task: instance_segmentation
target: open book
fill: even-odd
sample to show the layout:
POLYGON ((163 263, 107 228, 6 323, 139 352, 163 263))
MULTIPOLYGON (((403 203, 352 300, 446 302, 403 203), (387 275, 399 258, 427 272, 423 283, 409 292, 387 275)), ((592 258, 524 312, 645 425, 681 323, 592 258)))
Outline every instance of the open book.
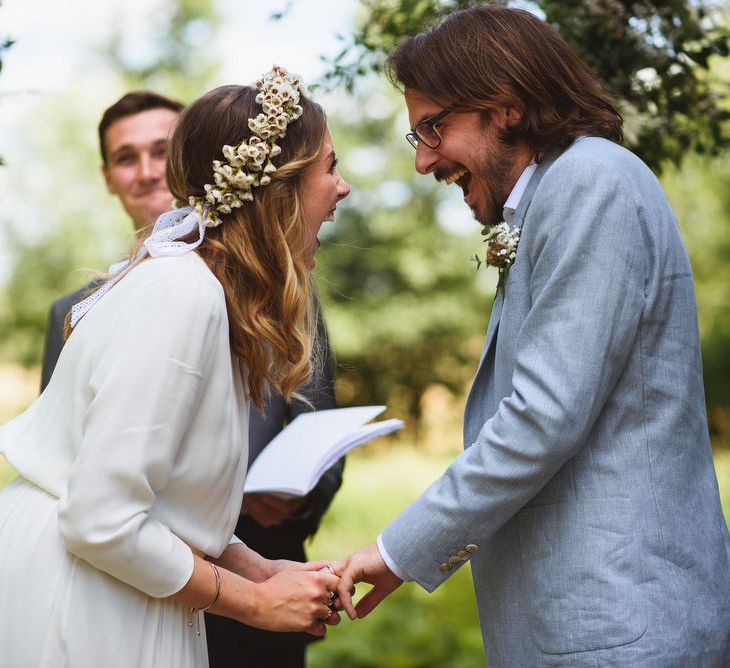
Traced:
POLYGON ((362 406, 309 412, 298 416, 270 442, 252 464, 246 478, 245 493, 258 492, 271 492, 296 496, 305 496, 313 489, 325 471, 346 453, 374 438, 390 433, 403 427, 404 423, 399 419, 391 419, 369 424, 365 424, 384 411, 386 406, 362 406))

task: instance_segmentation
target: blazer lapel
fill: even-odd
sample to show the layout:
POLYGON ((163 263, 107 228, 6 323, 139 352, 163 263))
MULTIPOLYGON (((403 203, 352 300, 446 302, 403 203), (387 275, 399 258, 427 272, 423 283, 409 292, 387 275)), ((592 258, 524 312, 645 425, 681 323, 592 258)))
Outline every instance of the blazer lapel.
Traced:
MULTIPOLYGON (((515 212, 513 223, 513 227, 522 227, 524 232, 523 223, 525 216, 538 185, 544 175, 560 154, 555 153, 545 157, 538 166, 528 184, 515 212)), ((504 302, 506 285, 495 295, 485 340, 477 370, 478 375, 496 336, 504 302)))
POLYGON ((491 346, 493 340, 496 333, 501 315, 502 308, 504 297, 504 290, 499 290, 496 294, 493 303, 485 340, 480 359, 478 368, 480 368, 483 362, 487 352, 491 346))

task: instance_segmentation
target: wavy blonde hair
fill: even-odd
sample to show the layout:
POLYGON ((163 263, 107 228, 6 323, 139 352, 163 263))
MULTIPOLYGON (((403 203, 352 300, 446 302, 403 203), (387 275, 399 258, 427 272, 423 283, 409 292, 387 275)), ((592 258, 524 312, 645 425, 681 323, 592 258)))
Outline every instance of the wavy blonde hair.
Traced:
MULTIPOLYGON (((298 396, 295 391, 310 378, 312 367, 322 364, 316 335, 318 301, 314 298, 307 255, 310 234, 304 218, 301 195, 301 182, 304 172, 318 159, 327 125, 325 113, 318 104, 302 95, 303 115, 288 127, 286 137, 277 141, 282 150, 275 160, 278 169, 271 174, 270 185, 254 189, 254 201, 223 215, 223 224, 207 229, 204 241, 196 250, 222 285, 226 300, 231 350, 246 368, 250 398, 261 411, 268 388, 274 387, 287 400, 298 396)), ((205 195, 204 184, 213 182, 212 161, 223 159, 222 146, 237 144, 251 135, 247 122, 262 110, 255 100, 257 89, 245 86, 223 86, 209 92, 190 105, 181 115, 170 144, 167 168, 168 187, 177 200, 186 201, 190 195, 205 195)), ((129 258, 134 258, 151 228, 143 231, 129 258)), ((198 236, 196 231, 183 240, 191 241, 198 236)), ((66 318, 66 337, 72 331, 66 318)))
MULTIPOLYGON (((221 226, 206 229, 206 237, 197 251, 221 284, 226 297, 231 350, 247 369, 250 397, 260 410, 268 388, 273 387, 289 400, 310 376, 312 364, 316 364, 316 305, 313 295, 307 258, 310 233, 304 219, 301 196, 301 176, 318 158, 326 128, 326 115, 319 105, 302 95, 303 115, 288 127, 285 138, 277 141, 283 151, 274 161, 277 166, 269 185, 254 189, 254 200, 224 216, 221 226)), ((189 106, 182 114, 171 141, 167 169, 168 188, 178 200, 185 201, 192 195, 205 195, 204 184, 213 182, 212 161, 223 159, 222 146, 237 144, 250 136, 248 121, 262 110, 255 100, 258 90, 247 86, 223 86, 209 92, 189 106)))

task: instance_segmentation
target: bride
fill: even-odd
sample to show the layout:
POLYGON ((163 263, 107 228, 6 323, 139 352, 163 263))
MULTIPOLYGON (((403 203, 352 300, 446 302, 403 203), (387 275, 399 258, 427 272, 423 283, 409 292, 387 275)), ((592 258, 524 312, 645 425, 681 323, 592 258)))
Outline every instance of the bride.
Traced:
POLYGON ((20 475, 0 493, 0 661, 1 667, 195 667, 207 665, 203 610, 268 630, 324 633, 323 622, 338 622, 332 601, 339 578, 318 563, 302 564, 264 559, 231 535, 239 514, 247 456, 248 396, 258 407, 270 386, 290 399, 309 375, 315 336, 309 272, 314 265, 318 230, 350 188, 339 174, 323 109, 307 97, 298 79, 277 66, 252 86, 223 86, 204 95, 183 113, 171 142, 167 182, 178 201, 190 204, 161 216, 152 233, 123 269, 71 311, 72 330, 46 392, 23 414, 0 429, 0 450, 20 475))

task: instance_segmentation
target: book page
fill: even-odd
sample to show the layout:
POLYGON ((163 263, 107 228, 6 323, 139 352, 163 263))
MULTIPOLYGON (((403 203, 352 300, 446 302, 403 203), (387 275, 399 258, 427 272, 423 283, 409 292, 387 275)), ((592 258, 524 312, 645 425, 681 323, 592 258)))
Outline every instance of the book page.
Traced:
POLYGON ((347 451, 383 433, 389 433, 404 426, 401 420, 390 420, 363 426, 367 422, 384 411, 386 406, 363 406, 356 407, 316 411, 300 415, 272 440, 253 463, 248 473, 245 485, 245 492, 271 492, 275 491, 302 496, 307 494, 316 484, 323 473, 347 451))

